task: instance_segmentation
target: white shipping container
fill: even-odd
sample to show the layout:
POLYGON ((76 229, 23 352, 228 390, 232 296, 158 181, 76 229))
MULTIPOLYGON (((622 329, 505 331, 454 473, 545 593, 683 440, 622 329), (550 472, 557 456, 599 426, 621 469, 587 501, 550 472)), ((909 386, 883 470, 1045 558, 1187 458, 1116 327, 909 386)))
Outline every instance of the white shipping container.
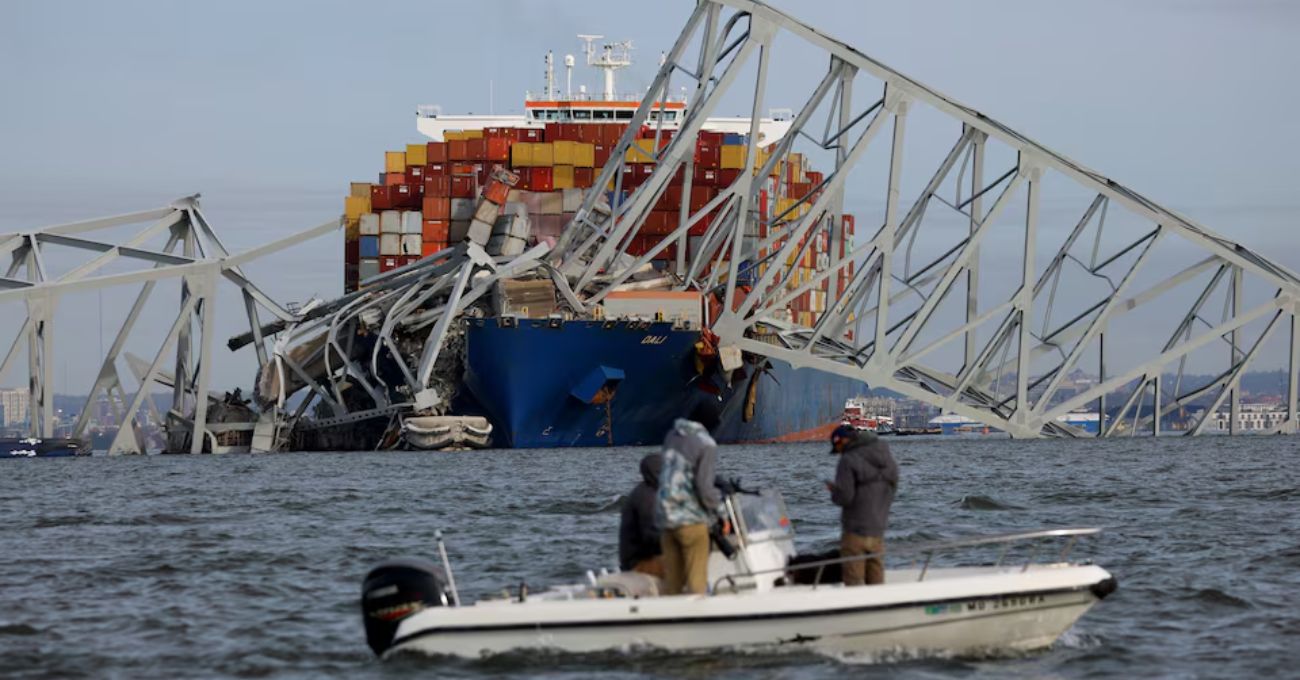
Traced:
POLYGON ((359 234, 366 235, 376 236, 380 234, 380 215, 372 213, 363 213, 360 217, 359 234))
POLYGON ((419 232, 414 234, 403 234, 401 237, 401 243, 402 255, 420 255, 422 247, 422 236, 419 232))
POLYGON ((561 215, 564 211, 564 197, 562 192, 545 192, 539 194, 539 208, 538 212, 545 215, 561 215))
POLYGON ((562 190, 562 208, 563 212, 570 213, 576 212, 581 206, 584 195, 584 189, 576 188, 567 188, 562 190))
POLYGON ((401 250, 402 246, 402 235, 398 233, 384 233, 380 235, 380 256, 398 256, 402 254, 401 250))
POLYGON ((406 234, 421 234, 423 218, 422 213, 418 211, 407 211, 402 213, 401 233, 406 234))
POLYGON ((401 211, 390 210, 381 212, 380 223, 380 234, 400 234, 402 229, 401 224, 401 211))

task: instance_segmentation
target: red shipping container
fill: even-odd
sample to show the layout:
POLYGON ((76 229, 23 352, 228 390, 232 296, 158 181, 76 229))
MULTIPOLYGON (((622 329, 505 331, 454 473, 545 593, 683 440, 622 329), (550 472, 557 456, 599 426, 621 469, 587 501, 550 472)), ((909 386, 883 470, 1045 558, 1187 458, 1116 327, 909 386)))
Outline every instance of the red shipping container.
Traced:
POLYGON ((445 241, 436 241, 432 242, 428 241, 423 241, 422 246, 421 257, 426 258, 432 256, 440 251, 444 250, 448 247, 448 243, 445 241))
POLYGON ((415 184, 409 185, 412 187, 412 191, 418 196, 422 198, 424 194, 424 185, 422 181, 415 184))
POLYGON ((814 186, 820 185, 824 181, 825 177, 824 172, 808 171, 804 174, 806 174, 808 182, 814 186))
POLYGON ((689 209, 692 214, 701 210, 705 207, 707 203, 715 197, 717 193, 716 189, 706 186, 692 186, 689 204, 689 209))
POLYGON ((483 140, 485 144, 484 159, 486 161, 505 163, 509 162, 510 158, 510 148, 513 140, 500 137, 494 137, 483 140))
POLYGON ((422 212, 424 220, 450 220, 450 198, 444 197, 434 197, 426 196, 422 202, 422 212))
POLYGON ((545 192, 554 190, 553 171, 552 167, 536 167, 528 169, 528 189, 532 191, 541 191, 545 192))
POLYGON ((514 133, 512 128, 500 127, 488 127, 483 129, 483 135, 485 139, 505 139, 514 140, 514 133))
POLYGON ((794 199, 800 199, 812 193, 812 183, 805 183, 795 182, 790 184, 788 197, 794 199))
POLYGON ((431 163, 425 166, 425 177, 436 176, 444 176, 450 174, 451 167, 448 162, 439 162, 437 163, 431 163))
POLYGON ((603 138, 600 128, 602 124, 577 124, 577 133, 578 141, 583 143, 596 144, 600 143, 603 138))
POLYGON ((424 166, 407 166, 405 173, 407 179, 405 183, 410 184, 420 184, 423 178, 424 172, 424 166))
POLYGON ((693 224, 688 230, 688 235, 693 236, 703 236, 707 231, 716 213, 709 213, 693 224))
POLYGON ((448 159, 453 162, 471 160, 469 153, 468 140, 453 140, 448 143, 448 159))
POLYGON ((596 176, 594 168, 574 168, 574 183, 576 188, 589 188, 593 186, 596 176))
POLYGON ((381 273, 400 268, 401 256, 383 256, 379 258, 379 269, 381 273))
POLYGON ((603 168, 607 163, 610 157, 612 145, 596 144, 594 146, 594 165, 598 168, 603 168))
POLYGON ((446 219, 428 219, 426 214, 426 218, 423 222, 422 229, 422 238, 424 242, 444 242, 448 241, 450 232, 450 221, 446 219))
POLYGON ((392 208, 391 189, 387 186, 375 185, 371 187, 371 202, 372 210, 387 210, 392 208))
POLYGON ((544 130, 540 128, 531 127, 533 128, 514 128, 515 134, 515 140, 519 142, 542 142, 546 140, 544 130))
POLYGON ((700 130, 697 136, 697 143, 703 145, 707 145, 720 148, 724 140, 724 133, 718 131, 700 130))
POLYGON ((474 176, 477 184, 480 188, 489 182, 492 169, 485 163, 475 164, 475 169, 474 176))
POLYGON ((476 178, 473 176, 451 176, 451 198, 474 198, 476 191, 476 178))
POLYGON ((463 162, 451 164, 451 169, 450 174, 455 175, 475 175, 478 166, 471 163, 463 162))
POLYGON ((426 176, 423 183, 424 191, 424 197, 449 197, 451 194, 451 177, 444 175, 435 175, 433 176, 426 176))
POLYGON ((741 170, 737 169, 719 169, 718 172, 717 187, 728 187, 735 183, 739 178, 741 170))
POLYGON ((398 185, 393 188, 392 201, 394 208, 408 208, 417 209, 420 204, 420 198, 410 185, 398 185))
POLYGON ((653 174, 657 166, 656 164, 650 163, 645 163, 641 164, 636 164, 635 166, 638 179, 638 184, 643 182, 653 174))
POLYGON ((626 124, 604 124, 600 126, 602 135, 601 143, 608 147, 615 147, 628 127, 626 124))
POLYGON ((444 163, 448 161, 448 151, 446 142, 427 142, 426 163, 430 164, 444 163))
POLYGON ((714 187, 718 186, 719 180, 718 170, 713 168, 701 167, 696 166, 694 173, 693 184, 708 187, 714 187))
POLYGON ((415 254, 398 256, 399 266, 405 266, 416 262, 421 259, 421 255, 415 254))
POLYGON ((487 140, 483 138, 465 140, 466 152, 468 156, 468 160, 477 161, 482 161, 486 159, 486 144, 487 140))
POLYGON ((394 186, 406 183, 406 177, 405 173, 385 173, 383 176, 383 183, 387 186, 394 186))
POLYGON ((694 161, 697 167, 701 166, 705 167, 716 168, 720 166, 721 162, 721 147, 716 145, 708 144, 702 142, 696 145, 694 156, 694 161))
POLYGON ((345 240, 344 251, 345 264, 358 265, 360 257, 359 239, 352 239, 350 240, 345 240))

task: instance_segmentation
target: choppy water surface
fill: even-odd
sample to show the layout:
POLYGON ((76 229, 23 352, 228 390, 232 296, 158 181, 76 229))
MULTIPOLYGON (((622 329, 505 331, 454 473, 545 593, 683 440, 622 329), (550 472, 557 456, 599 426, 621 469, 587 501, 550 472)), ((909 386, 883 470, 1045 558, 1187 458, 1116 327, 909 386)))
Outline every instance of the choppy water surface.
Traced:
MULTIPOLYGON (((888 539, 891 544, 1062 525, 1105 525, 1109 532, 1076 550, 1117 574, 1121 587, 1048 651, 1018 658, 849 662, 808 654, 735 654, 679 656, 653 651, 576 656, 521 652, 472 662, 418 657, 378 664, 365 645, 357 608, 361 577, 374 561, 401 554, 433 555, 433 530, 445 528, 463 596, 575 578, 589 567, 614 564, 619 499, 636 482, 636 464, 645 449, 470 452, 450 454, 314 454, 5 461, 0 472, 0 676, 199 676, 402 677, 839 677, 843 676, 970 677, 1294 676, 1300 657, 1300 438, 1217 438, 1093 442, 1013 442, 1001 440, 896 440, 892 446, 904 472, 888 539)), ((819 445, 724 448, 721 472, 784 490, 805 550, 827 547, 839 529, 822 484, 836 461, 819 445)))

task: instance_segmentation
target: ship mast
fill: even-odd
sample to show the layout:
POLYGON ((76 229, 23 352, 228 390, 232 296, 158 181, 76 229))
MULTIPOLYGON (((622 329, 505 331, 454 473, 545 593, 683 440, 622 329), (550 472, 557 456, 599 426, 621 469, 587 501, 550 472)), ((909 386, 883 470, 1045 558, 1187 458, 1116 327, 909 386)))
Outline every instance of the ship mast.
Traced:
POLYGON ((592 35, 580 34, 576 36, 585 41, 584 51, 589 66, 602 70, 604 83, 602 97, 606 101, 613 101, 617 99, 615 85, 615 73, 620 69, 625 68, 631 65, 630 52, 632 48, 632 41, 626 41, 604 44, 598 53, 593 41, 604 37, 600 35, 592 35))

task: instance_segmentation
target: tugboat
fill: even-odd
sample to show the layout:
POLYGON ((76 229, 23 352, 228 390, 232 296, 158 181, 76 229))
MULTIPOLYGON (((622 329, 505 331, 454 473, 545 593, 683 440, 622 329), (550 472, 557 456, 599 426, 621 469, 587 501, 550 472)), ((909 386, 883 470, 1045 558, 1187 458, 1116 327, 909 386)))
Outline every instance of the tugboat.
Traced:
POLYGON ((867 400, 860 398, 851 398, 846 400, 841 424, 849 425, 860 431, 870 431, 880 435, 892 435, 898 432, 892 415, 880 415, 869 411, 867 400))
POLYGON ((0 438, 0 458, 37 458, 70 457, 90 455, 90 450, 79 440, 67 438, 53 438, 45 439, 33 437, 25 438, 0 438))

